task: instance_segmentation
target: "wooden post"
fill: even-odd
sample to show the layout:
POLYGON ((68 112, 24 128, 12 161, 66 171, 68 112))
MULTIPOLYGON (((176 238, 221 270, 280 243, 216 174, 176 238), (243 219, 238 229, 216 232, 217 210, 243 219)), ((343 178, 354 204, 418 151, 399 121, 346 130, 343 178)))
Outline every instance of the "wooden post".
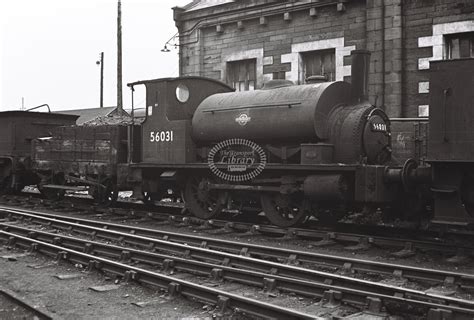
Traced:
POLYGON ((121 0, 118 0, 117 24, 117 111, 119 116, 122 116, 123 112, 122 93, 122 44, 121 15, 121 0))
POLYGON ((104 52, 101 52, 100 61, 101 68, 100 79, 100 107, 103 108, 103 91, 104 87, 103 84, 104 78, 103 74, 104 70, 104 52))

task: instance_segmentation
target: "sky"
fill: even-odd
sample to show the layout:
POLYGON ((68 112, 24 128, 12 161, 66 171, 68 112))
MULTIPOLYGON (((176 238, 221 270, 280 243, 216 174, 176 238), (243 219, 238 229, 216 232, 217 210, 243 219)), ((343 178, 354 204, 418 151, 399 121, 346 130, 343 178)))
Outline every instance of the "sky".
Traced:
MULTIPOLYGON (((16 0, 2 2, 0 13, 0 111, 27 109, 43 104, 48 104, 52 111, 100 107, 100 65, 95 64, 100 58, 100 52, 104 52, 104 106, 115 106, 117 91, 116 85, 117 39, 117 0, 16 0)), ((166 77, 178 76, 178 50, 173 48, 168 53, 160 52, 164 45, 177 31, 174 24, 172 7, 187 5, 192 0, 122 0, 122 32, 123 104, 126 109, 131 106, 131 95, 127 83, 142 80, 166 77)), ((144 88, 136 88, 135 108, 145 107, 144 88)))

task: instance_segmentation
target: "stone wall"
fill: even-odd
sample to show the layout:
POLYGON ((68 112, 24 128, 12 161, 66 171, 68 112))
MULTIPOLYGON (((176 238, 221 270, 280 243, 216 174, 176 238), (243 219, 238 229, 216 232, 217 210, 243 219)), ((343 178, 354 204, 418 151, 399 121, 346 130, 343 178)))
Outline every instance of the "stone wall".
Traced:
POLYGON ((180 34, 180 74, 204 76, 226 81, 226 62, 245 59, 256 59, 257 83, 256 88, 261 88, 264 82, 272 79, 273 73, 278 72, 296 83, 302 83, 302 69, 301 52, 322 49, 335 49, 336 80, 350 80, 350 51, 354 49, 368 49, 371 53, 369 84, 369 98, 372 103, 385 109, 390 117, 396 117, 425 115, 428 109, 428 69, 430 60, 443 58, 443 34, 458 32, 474 31, 474 0, 340 0, 279 1, 264 0, 260 1, 239 1, 197 10, 175 9, 175 18, 180 34))

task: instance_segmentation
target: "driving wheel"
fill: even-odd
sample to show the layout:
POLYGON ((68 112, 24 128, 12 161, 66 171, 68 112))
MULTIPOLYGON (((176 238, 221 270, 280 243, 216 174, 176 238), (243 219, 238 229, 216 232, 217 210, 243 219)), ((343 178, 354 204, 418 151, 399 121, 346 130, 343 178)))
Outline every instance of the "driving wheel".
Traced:
POLYGON ((294 194, 288 195, 277 193, 261 194, 261 204, 266 216, 271 223, 280 227, 292 227, 304 221, 308 216, 306 202, 302 194, 294 194))
POLYGON ((214 217, 221 213, 226 203, 226 194, 218 190, 213 190, 209 188, 210 179, 204 176, 190 176, 186 182, 183 196, 186 208, 195 216, 202 219, 209 219, 214 217))

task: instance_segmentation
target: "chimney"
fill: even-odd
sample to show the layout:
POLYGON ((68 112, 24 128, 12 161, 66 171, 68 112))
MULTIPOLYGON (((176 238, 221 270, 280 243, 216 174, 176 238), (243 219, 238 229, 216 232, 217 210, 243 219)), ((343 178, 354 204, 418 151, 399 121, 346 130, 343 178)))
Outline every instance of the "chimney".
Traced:
POLYGON ((354 50, 350 52, 352 57, 351 72, 351 91, 352 97, 355 102, 359 102, 364 101, 368 99, 368 76, 369 72, 370 52, 367 50, 354 50))

